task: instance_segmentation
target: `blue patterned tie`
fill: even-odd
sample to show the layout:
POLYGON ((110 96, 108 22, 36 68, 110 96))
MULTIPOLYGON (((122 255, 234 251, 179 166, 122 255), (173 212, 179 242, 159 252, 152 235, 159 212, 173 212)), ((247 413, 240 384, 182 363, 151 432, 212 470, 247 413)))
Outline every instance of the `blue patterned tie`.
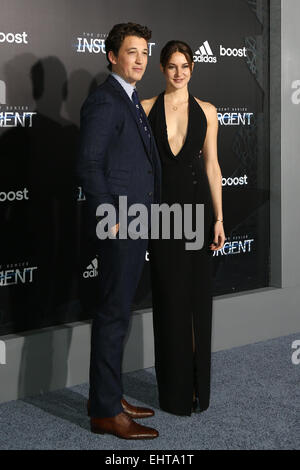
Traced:
POLYGON ((138 120, 143 130, 147 137, 148 146, 148 150, 150 150, 150 148, 151 136, 148 122, 147 122, 144 114, 142 111, 142 106, 140 103, 137 92, 135 89, 132 94, 132 100, 137 114, 138 120))

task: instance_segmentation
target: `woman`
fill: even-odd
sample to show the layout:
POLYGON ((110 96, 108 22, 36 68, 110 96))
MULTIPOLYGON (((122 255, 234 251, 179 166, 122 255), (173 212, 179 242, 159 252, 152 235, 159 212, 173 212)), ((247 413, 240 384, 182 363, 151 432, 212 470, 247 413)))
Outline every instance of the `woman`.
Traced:
POLYGON ((185 244, 187 240, 174 238, 174 227, 170 239, 150 240, 150 255, 153 303, 153 317, 155 348, 155 366, 158 386, 160 407, 168 412, 180 415, 189 415, 199 407, 201 411, 208 408, 210 395, 211 333, 212 307, 212 251, 222 248, 225 240, 222 211, 222 178, 217 155, 217 138, 218 122, 216 108, 211 104, 194 97, 188 92, 188 86, 194 67, 192 51, 188 45, 181 41, 169 41, 161 51, 160 66, 166 81, 166 90, 158 96, 143 101, 142 104, 151 124, 158 148, 162 165, 162 202, 171 205, 175 203, 180 204, 183 211, 183 204, 193 204, 193 223, 195 228, 195 203, 204 204, 204 246, 199 250, 185 250, 185 244))

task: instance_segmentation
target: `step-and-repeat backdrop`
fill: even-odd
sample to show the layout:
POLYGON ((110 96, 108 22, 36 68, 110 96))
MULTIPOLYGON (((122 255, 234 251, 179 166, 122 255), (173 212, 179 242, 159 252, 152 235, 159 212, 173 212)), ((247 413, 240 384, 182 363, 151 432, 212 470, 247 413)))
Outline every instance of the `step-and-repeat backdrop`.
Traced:
MULTIPOLYGON (((202 0, 183 2, 179 0, 150 1, 146 0, 85 0, 1 0, 0 39, 0 334, 22 331, 73 321, 88 319, 100 270, 99 261, 88 242, 84 230, 85 198, 73 175, 78 146, 80 107, 86 96, 108 76, 104 41, 111 27, 116 23, 132 21, 147 25, 153 33, 149 46, 149 64, 145 75, 138 87, 142 98, 156 95, 164 89, 164 79, 159 69, 159 51, 168 40, 181 39, 190 44, 194 54, 195 69, 190 84, 191 93, 205 101, 209 101, 217 107, 219 120, 218 151, 223 180, 224 223, 227 239, 224 248, 214 254, 214 295, 268 286, 269 256, 269 118, 268 109, 269 65, 268 52, 269 0, 202 0)), ((144 272, 135 299, 134 309, 151 306, 151 291, 149 279, 149 264, 146 256, 144 272)))

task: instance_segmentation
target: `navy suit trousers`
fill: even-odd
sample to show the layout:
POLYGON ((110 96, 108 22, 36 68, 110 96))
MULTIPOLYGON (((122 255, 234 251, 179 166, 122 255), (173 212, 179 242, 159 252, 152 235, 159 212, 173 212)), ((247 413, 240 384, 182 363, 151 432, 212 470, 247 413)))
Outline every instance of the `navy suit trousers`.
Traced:
POLYGON ((99 241, 99 284, 97 306, 93 319, 92 326, 90 372, 90 401, 91 417, 112 417, 123 411, 121 403, 122 391, 121 371, 124 341, 128 328, 132 304, 138 283, 143 269, 148 240, 141 239, 133 240, 129 238, 124 240, 116 238, 99 241))

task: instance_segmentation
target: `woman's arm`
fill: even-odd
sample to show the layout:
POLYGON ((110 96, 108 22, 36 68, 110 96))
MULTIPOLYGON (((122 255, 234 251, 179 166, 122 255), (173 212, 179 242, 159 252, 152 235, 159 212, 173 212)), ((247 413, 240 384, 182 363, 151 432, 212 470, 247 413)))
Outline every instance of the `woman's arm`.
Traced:
POLYGON ((223 222, 217 221, 217 219, 223 220, 222 201, 222 175, 218 160, 217 146, 218 122, 217 110, 213 105, 206 102, 204 107, 202 102, 203 108, 205 112, 207 120, 207 131, 203 149, 204 162, 210 188, 212 199, 215 218, 215 232, 214 241, 217 245, 212 249, 217 250, 222 248, 225 242, 225 235, 223 226, 223 222))
POLYGON ((142 105, 146 115, 148 116, 155 102, 158 97, 159 96, 155 96, 155 97, 148 99, 143 100, 141 101, 141 105, 142 105))

